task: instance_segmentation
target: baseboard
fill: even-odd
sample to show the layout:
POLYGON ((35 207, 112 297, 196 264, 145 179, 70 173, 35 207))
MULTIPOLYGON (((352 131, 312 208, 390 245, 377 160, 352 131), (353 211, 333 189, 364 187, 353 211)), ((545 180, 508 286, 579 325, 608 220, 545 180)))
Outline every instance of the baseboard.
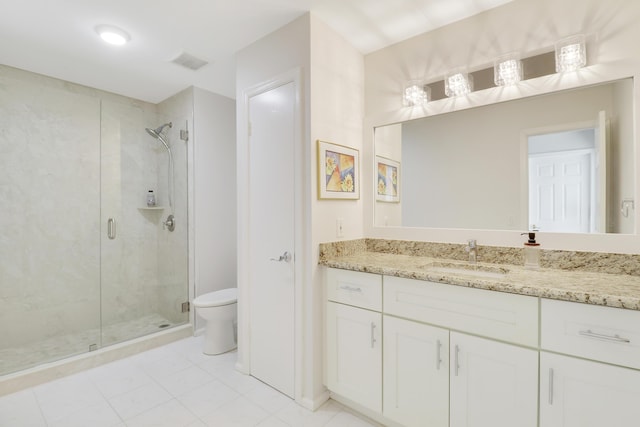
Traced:
POLYGON ((386 418, 381 414, 364 407, 349 399, 334 393, 330 393, 330 398, 345 406, 346 410, 354 413, 361 417, 367 418, 373 423, 388 427, 403 427, 402 425, 386 418))
POLYGON ((309 410, 314 411, 321 407, 325 402, 329 400, 330 394, 328 390, 325 390, 324 392, 318 395, 313 398, 304 397, 300 399, 297 403, 303 407, 309 410))

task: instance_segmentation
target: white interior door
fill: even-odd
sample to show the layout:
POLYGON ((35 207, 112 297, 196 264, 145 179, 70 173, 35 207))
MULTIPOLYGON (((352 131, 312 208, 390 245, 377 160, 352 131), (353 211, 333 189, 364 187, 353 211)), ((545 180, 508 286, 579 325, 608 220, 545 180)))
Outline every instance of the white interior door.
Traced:
POLYGON ((250 361, 250 374, 291 397, 294 397, 295 352, 294 347, 294 278, 295 185, 294 181, 295 117, 296 94, 295 84, 291 82, 253 96, 249 100, 249 119, 250 125, 249 148, 249 260, 250 361))
POLYGON ((544 231, 580 232, 590 233, 591 221, 592 197, 592 167, 593 150, 575 150, 565 152, 549 153, 529 156, 529 228, 544 231))

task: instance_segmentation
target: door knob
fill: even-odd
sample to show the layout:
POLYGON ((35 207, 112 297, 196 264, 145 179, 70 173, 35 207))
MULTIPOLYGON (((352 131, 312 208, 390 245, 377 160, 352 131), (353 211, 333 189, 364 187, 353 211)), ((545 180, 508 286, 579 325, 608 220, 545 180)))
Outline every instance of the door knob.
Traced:
POLYGON ((286 251, 278 258, 273 258, 269 259, 272 261, 281 262, 290 262, 292 259, 292 254, 287 251, 286 251))

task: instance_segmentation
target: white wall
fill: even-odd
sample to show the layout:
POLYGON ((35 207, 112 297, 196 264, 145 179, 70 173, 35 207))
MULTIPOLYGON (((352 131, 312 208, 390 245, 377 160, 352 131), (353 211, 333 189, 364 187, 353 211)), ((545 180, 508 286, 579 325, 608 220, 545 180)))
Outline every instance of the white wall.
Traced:
MULTIPOLYGON (((595 0, 516 0, 511 3, 394 45, 365 56, 366 96, 365 154, 371 159, 372 153, 370 142, 373 126, 391 123, 513 99, 633 76, 638 77, 640 69, 640 52, 631 48, 640 37, 640 26, 636 24, 640 11, 640 3, 621 0, 606 2, 595 0), (525 57, 551 50, 557 40, 578 33, 587 34, 588 67, 575 73, 539 77, 510 88, 494 88, 476 92, 462 99, 444 99, 416 108, 401 107, 399 94, 405 81, 418 76, 430 81, 439 81, 447 71, 459 66, 467 66, 473 71, 491 66, 493 59, 507 52, 518 51, 525 57)), ((373 227, 372 209, 364 208, 365 235, 372 237, 464 243, 467 238, 477 238, 479 244, 520 247, 522 242, 518 231, 502 232, 483 230, 419 229, 373 227)), ((544 248, 632 253, 636 253, 640 239, 635 235, 590 235, 549 233, 539 237, 544 248)), ((369 182, 369 187, 363 186, 365 205, 372 206, 373 190, 369 182)), ((633 212, 635 223, 640 223, 637 209, 633 212)), ((370 168, 362 170, 364 174, 374 173, 370 168)), ((637 89, 634 94, 634 101, 639 102, 637 89)), ((637 165, 638 155, 637 149, 633 155, 637 165)), ((635 111, 634 118, 637 122, 639 112, 635 111)), ((637 200, 637 184, 633 195, 637 200)), ((365 166, 372 164, 365 159, 365 166)))
MULTIPOLYGON (((193 108, 194 114, 193 132, 190 136, 194 154, 193 175, 195 181, 193 190, 195 265, 195 297, 204 293, 236 286, 236 150, 236 127, 235 100, 197 88, 193 88, 193 108)), ((196 329, 204 326, 203 319, 196 315, 196 329)))
MULTIPOLYGON (((362 124, 364 116, 364 62, 361 54, 319 19, 311 14, 311 92, 310 96, 311 118, 311 131, 310 150, 312 154, 309 167, 311 177, 309 189, 311 196, 312 228, 312 253, 310 264, 312 275, 309 289, 312 300, 309 328, 305 330, 305 338, 309 340, 307 369, 311 370, 311 375, 308 392, 315 396, 320 396, 323 391, 322 378, 322 347, 324 282, 317 265, 318 259, 318 245, 324 242, 362 238, 362 200, 318 200, 317 140, 327 141, 354 148, 362 152, 362 124), (336 218, 343 218, 344 236, 339 239, 336 234, 336 218)), ((366 179, 367 175, 363 174, 361 169, 359 180, 366 179)), ((361 168, 363 160, 361 156, 360 161, 361 168)))

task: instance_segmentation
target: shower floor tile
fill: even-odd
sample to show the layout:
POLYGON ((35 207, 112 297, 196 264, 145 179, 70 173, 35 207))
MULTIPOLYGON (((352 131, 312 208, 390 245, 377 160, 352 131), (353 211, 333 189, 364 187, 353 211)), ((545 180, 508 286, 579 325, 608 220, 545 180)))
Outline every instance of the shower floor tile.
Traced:
POLYGON ((37 366, 41 364, 56 361, 71 356, 88 352, 91 345, 97 345, 96 349, 102 347, 157 332, 163 329, 168 329, 176 325, 159 314, 151 314, 133 320, 107 325, 103 329, 102 341, 100 341, 100 330, 96 328, 77 333, 58 336, 24 346, 5 349, 0 350, 0 376, 37 366))

